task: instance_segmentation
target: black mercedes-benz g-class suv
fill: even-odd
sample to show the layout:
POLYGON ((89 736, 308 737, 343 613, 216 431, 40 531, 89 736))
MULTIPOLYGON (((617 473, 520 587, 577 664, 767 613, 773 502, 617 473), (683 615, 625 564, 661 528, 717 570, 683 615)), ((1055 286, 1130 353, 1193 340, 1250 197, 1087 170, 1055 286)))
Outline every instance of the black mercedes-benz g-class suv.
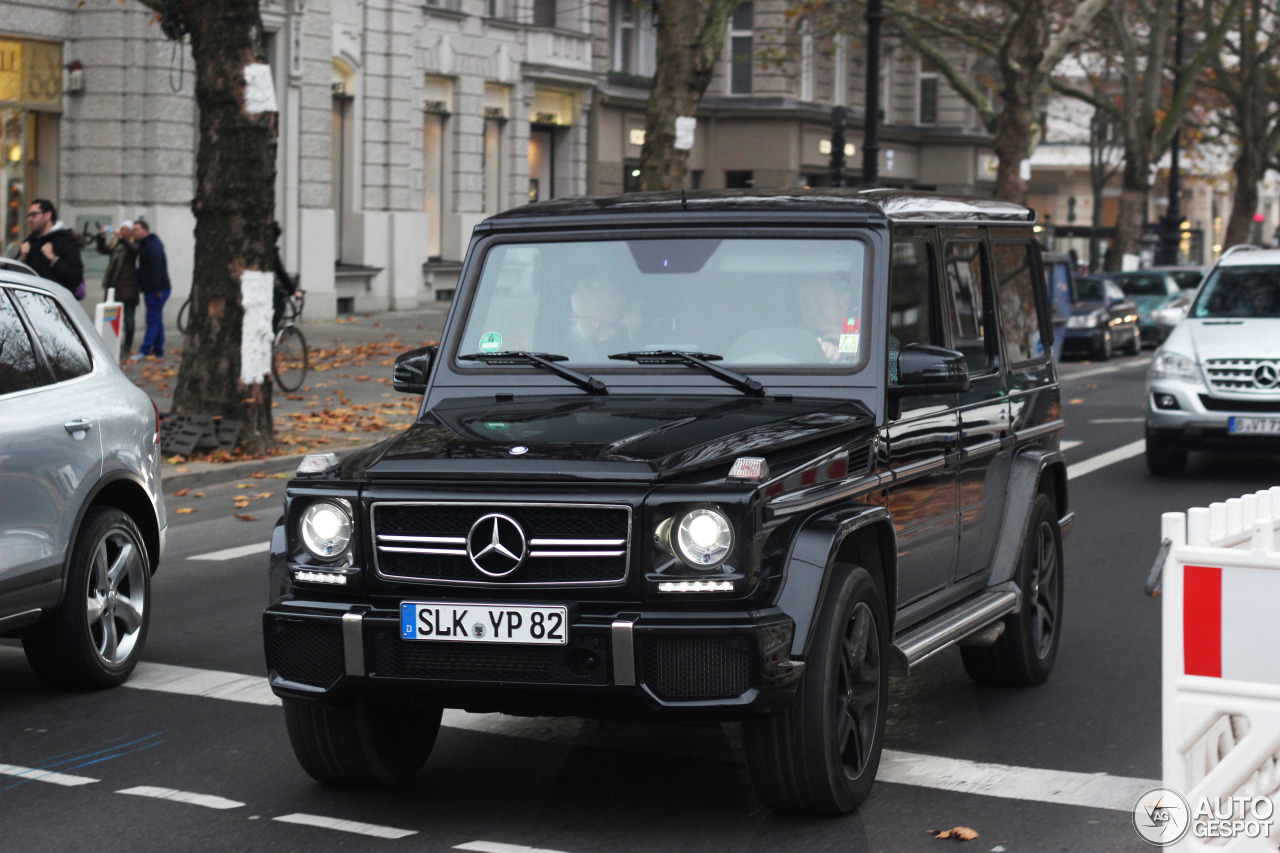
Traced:
POLYGON ((629 194, 538 203, 492 217, 476 228, 441 344, 404 353, 394 365, 394 386, 424 398, 416 422, 401 435, 346 457, 309 455, 290 484, 270 552, 271 602, 264 616, 266 659, 297 759, 316 780, 342 784, 392 784, 416 774, 433 748, 443 708, 522 714, 609 715, 638 710, 668 718, 742 719, 751 779, 760 799, 775 808, 814 813, 846 813, 868 796, 884 739, 889 677, 958 642, 969 674, 983 683, 1034 684, 1048 677, 1058 648, 1063 597, 1062 532, 1069 524, 1060 403, 1044 279, 1030 211, 1017 205, 886 191, 629 194))

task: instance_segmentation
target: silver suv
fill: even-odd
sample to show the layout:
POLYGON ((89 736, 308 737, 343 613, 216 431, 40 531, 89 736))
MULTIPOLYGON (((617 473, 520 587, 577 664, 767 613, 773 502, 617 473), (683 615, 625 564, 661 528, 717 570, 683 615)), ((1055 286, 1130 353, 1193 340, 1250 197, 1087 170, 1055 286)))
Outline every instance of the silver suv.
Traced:
POLYGON ((160 483, 159 417, 152 400, 123 374, 67 288, 36 277, 25 267, 9 260, 0 265, 0 636, 20 637, 32 669, 47 682, 72 687, 106 687, 125 681, 142 654, 150 616, 150 580, 164 549, 166 520, 160 483))
POLYGON ((1280 450, 1280 251, 1241 246, 1229 250, 1207 275, 1185 317, 1174 329, 1155 355, 1148 378, 1146 426, 1146 462, 1152 474, 1169 475, 1180 473, 1185 467, 1189 450, 1238 450, 1261 452, 1280 450))

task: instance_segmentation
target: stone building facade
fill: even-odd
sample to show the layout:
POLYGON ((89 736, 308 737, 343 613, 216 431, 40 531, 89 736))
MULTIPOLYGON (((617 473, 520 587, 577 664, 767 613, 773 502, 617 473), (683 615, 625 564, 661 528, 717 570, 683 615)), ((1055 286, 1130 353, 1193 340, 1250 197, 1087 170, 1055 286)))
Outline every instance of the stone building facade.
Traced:
MULTIPOLYGON (((279 114, 276 196, 284 262, 308 290, 308 316, 317 320, 352 311, 409 309, 451 295, 473 226, 486 216, 526 202, 589 192, 620 192, 634 187, 656 41, 647 4, 630 0, 260 0, 279 114)), ((175 290, 169 310, 177 312, 191 281, 196 118, 190 47, 165 41, 148 10, 132 0, 0 0, 0 114, 3 124, 6 247, 21 236, 26 202, 42 195, 59 201, 62 219, 85 230, 143 214, 167 244, 175 290)), ((723 56, 697 119, 690 175, 693 186, 797 187, 827 183, 832 106, 848 107, 848 182, 860 179, 864 59, 845 42, 798 29, 785 18, 786 0, 741 3, 731 20, 723 56)), ((881 179, 883 184, 987 195, 995 174, 989 139, 972 110, 910 52, 889 42, 884 55, 881 179)), ((91 257, 91 276, 105 260, 91 257)))

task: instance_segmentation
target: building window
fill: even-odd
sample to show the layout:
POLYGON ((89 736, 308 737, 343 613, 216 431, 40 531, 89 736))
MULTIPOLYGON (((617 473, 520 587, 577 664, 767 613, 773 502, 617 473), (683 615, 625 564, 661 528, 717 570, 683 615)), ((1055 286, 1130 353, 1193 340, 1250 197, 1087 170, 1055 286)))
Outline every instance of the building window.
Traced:
POLYGON ((343 233, 347 217, 354 209, 355 165, 354 106, 355 70, 342 61, 334 59, 331 86, 331 204, 335 214, 335 227, 336 259, 341 261, 343 250, 343 233))
POLYGON ((923 125, 936 125, 938 120, 939 74, 936 66, 929 60, 922 57, 919 61, 918 82, 918 124, 923 125))
POLYGON ((614 0, 612 17, 613 25, 613 47, 611 65, 613 71, 647 77, 654 76, 656 65, 656 32, 653 10, 650 5, 628 0, 614 0))
POLYGON ((838 106, 848 106, 848 46, 847 37, 843 34, 838 34, 835 38, 833 64, 833 89, 832 104, 838 106))
POLYGON ((745 170, 725 171, 725 187, 731 189, 744 189, 754 187, 754 175, 753 171, 745 170))
POLYGON ((743 2, 738 5, 731 18, 729 36, 730 48, 729 93, 736 95, 748 95, 752 93, 753 28, 753 2, 743 2))
POLYGON ((810 22, 806 19, 801 25, 800 62, 800 85, 799 98, 803 101, 812 101, 814 97, 815 56, 814 45, 814 39, 810 22))
POLYGON ((423 106, 423 209, 427 214, 428 257, 439 258, 442 254, 443 221, 447 154, 446 148, 448 119, 452 98, 452 81, 446 78, 428 77, 424 79, 423 106))
POLYGON ((554 28, 557 24, 557 19, 556 0, 533 0, 533 26, 554 28))
POLYGON ((640 174, 639 161, 624 161, 623 170, 623 193, 637 192, 640 188, 640 174))
POLYGON ((484 212, 489 216, 502 210, 502 164, 503 134, 506 124, 510 92, 507 86, 486 85, 484 99, 484 114, 485 118, 483 152, 484 198, 484 212))

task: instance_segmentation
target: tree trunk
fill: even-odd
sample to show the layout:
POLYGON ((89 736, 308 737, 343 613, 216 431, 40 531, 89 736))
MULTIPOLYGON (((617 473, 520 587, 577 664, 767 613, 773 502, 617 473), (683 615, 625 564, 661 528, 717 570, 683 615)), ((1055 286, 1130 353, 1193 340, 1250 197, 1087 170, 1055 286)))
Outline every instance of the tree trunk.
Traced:
POLYGON ((1235 187, 1231 212, 1222 246, 1227 247, 1239 244, 1252 242, 1255 225, 1254 218, 1258 205, 1259 196, 1258 185, 1263 176, 1264 166, 1258 144, 1242 145, 1234 165, 1235 187))
POLYGON ((994 198, 1021 204, 1026 202, 1027 187, 1021 173, 1022 163, 1030 154, 1032 106, 1028 94, 1020 81, 1011 77, 1004 90, 1004 106, 996 123, 993 147, 998 160, 994 198))
POLYGON ((1126 146, 1126 154, 1123 172, 1121 201, 1116 223, 1114 244, 1107 256, 1106 267, 1111 271, 1122 269, 1123 255, 1139 253, 1147 217, 1147 211, 1150 192, 1150 164, 1140 151, 1135 151, 1132 146, 1126 146))
POLYGON ((709 4, 695 0, 662 0, 654 3, 657 22, 656 73, 646 112, 646 132, 641 154, 639 186, 643 190, 670 190, 684 188, 689 150, 675 148, 675 119, 682 116, 695 117, 703 94, 711 79, 725 39, 729 12, 737 5, 737 0, 710 0, 709 4))
POLYGON ((254 306, 248 328, 260 330, 263 274, 273 270, 274 226, 273 222, 277 113, 246 111, 246 66, 264 61, 258 0, 223 0, 186 5, 184 22, 190 36, 196 69, 196 97, 199 114, 196 194, 191 206, 195 216, 195 257, 189 326, 174 396, 173 412, 184 414, 213 414, 240 421, 240 441, 250 453, 264 453, 274 448, 270 371, 242 378, 243 373, 261 368, 262 340, 242 341, 246 301, 254 306))

